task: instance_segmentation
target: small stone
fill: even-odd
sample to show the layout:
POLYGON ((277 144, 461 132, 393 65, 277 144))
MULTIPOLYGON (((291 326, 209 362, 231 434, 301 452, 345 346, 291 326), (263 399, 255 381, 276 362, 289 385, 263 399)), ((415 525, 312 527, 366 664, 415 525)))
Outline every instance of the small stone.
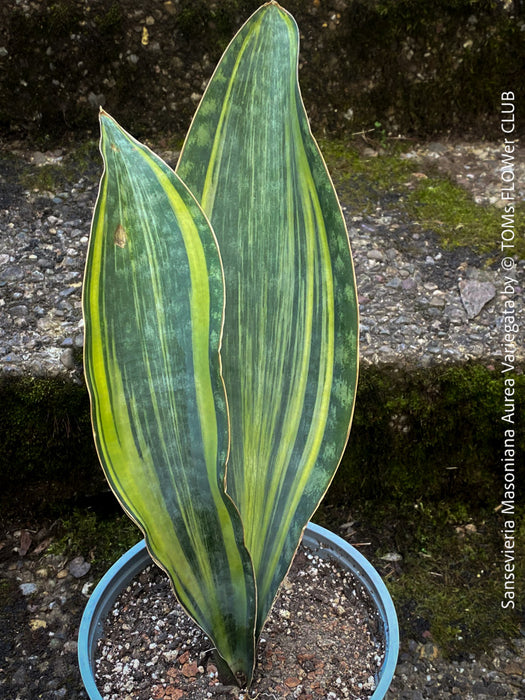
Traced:
POLYGON ((21 686, 25 684, 27 680, 27 674, 25 669, 21 664, 14 673, 12 677, 12 681, 13 685, 21 686))
POLYGON ((48 160, 48 159, 45 154, 39 151, 34 151, 31 156, 31 160, 35 165, 40 166, 47 164, 48 160))
POLYGON ((417 285, 416 281, 412 278, 407 278, 402 281, 402 289, 405 291, 409 291, 415 288, 417 285))
POLYGON ((434 660, 439 657, 439 651, 438 647, 430 642, 422 645, 419 651, 421 659, 427 659, 434 660))
POLYGON ((429 153, 432 153, 438 155, 445 153, 447 151, 447 147, 443 144, 439 142, 433 142, 428 145, 428 149, 429 153))
POLYGON ((183 696, 183 691, 179 689, 172 686, 168 686, 166 689, 164 698, 168 698, 171 700, 180 700, 183 696))
POLYGON ((186 650, 179 658, 179 663, 182 665, 189 661, 189 651, 186 650))
POLYGON ((181 670, 183 675, 188 678, 195 678, 198 674, 198 666, 196 662, 190 662, 183 665, 181 670))
POLYGON ((73 286, 71 286, 64 289, 59 292, 59 296, 62 298, 66 298, 77 292, 78 292, 79 287, 73 286))
POLYGON ((430 306, 442 308, 440 307, 444 307, 446 303, 446 299, 444 293, 439 291, 435 291, 430 300, 430 306))
POLYGON ((92 582, 86 582, 83 586, 81 592, 83 596, 88 597, 90 596, 92 587, 93 587, 94 583, 92 582))
POLYGON ((24 276, 24 272, 22 268, 18 266, 14 265, 13 266, 9 266, 0 271, 0 282, 11 282, 21 280, 24 276))
POLYGON ((31 583, 23 583, 19 585, 19 587, 21 591, 23 596, 26 596, 31 595, 37 591, 37 585, 34 583, 29 582, 31 583))
POLYGON ((60 360, 64 367, 71 370, 75 368, 76 364, 75 366, 74 352, 72 348, 67 348, 60 356, 60 360))
POLYGON ((383 253, 379 250, 374 249, 367 252, 367 259, 379 261, 384 261, 385 257, 383 253))
POLYGON ((460 296, 468 318, 473 319, 480 313, 482 309, 489 301, 493 299, 496 293, 496 287, 490 282, 483 282, 473 279, 468 280, 461 280, 459 283, 460 296))
POLYGON ((27 315, 28 311, 28 307, 25 305, 17 305, 10 308, 10 312, 11 316, 21 318, 25 318, 27 315))
POLYGON ((506 675, 522 677, 523 673, 523 669, 521 665, 514 661, 510 661, 501 668, 502 672, 506 675))
POLYGON ((76 578, 80 578, 86 575, 89 571, 91 567, 90 563, 85 561, 83 557, 79 556, 74 558, 69 565, 69 572, 72 576, 76 578))
POLYGON ((382 560, 391 562, 395 562, 400 561, 403 559, 402 555, 396 552, 391 552, 381 557, 382 560))
POLYGON ((460 324, 466 321, 467 318, 465 310, 462 306, 450 304, 445 310, 445 315, 450 319, 451 323, 456 324, 460 324))
POLYGON ((35 631, 39 629, 43 629, 47 628, 47 622, 44 620, 38 618, 34 618, 36 619, 30 620, 29 625, 31 629, 31 630, 35 631))

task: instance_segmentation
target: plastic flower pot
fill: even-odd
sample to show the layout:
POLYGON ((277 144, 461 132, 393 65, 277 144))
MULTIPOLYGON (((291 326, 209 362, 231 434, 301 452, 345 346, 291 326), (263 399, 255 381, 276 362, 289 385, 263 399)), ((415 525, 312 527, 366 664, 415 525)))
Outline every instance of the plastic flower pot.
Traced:
MULTIPOLYGON (((362 554, 340 537, 326 529, 309 522, 303 537, 303 543, 312 550, 321 550, 317 553, 323 557, 332 559, 351 572, 367 591, 376 606, 382 622, 385 647, 385 655, 383 663, 376 676, 376 689, 369 699, 378 700, 384 698, 393 678, 399 652, 399 629, 395 609, 390 595, 384 583, 374 568, 362 554)), ((95 677, 95 657, 98 639, 101 637, 106 619, 118 596, 140 572, 152 563, 143 539, 122 556, 109 570, 100 581, 91 595, 85 609, 81 622, 78 640, 78 658, 82 679, 90 700, 104 700, 97 687, 95 677)))

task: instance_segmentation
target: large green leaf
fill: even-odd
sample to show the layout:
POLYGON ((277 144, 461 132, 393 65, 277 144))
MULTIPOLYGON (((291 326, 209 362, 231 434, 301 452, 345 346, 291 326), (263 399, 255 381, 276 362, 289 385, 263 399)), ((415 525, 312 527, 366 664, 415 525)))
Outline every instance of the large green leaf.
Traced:
POLYGON ((101 113, 101 148, 105 165, 92 226, 84 286, 85 344, 85 372, 92 403, 92 414, 97 450, 108 480, 123 507, 144 531, 150 554, 169 575, 180 602, 213 641, 239 681, 250 680, 254 663, 255 588, 251 561, 245 548, 239 514, 224 490, 225 466, 228 449, 228 418, 219 357, 224 300, 224 287, 221 263, 212 230, 192 195, 168 166, 120 128, 111 117, 101 113))
POLYGON ((258 635, 306 524, 327 489, 346 445, 352 415, 357 377, 358 318, 353 267, 344 220, 327 170, 310 130, 298 86, 298 30, 293 18, 273 1, 260 8, 241 29, 227 49, 208 86, 193 121, 176 170, 207 213, 216 234, 225 271, 226 301, 223 346, 223 373, 230 410, 231 452, 227 470, 227 488, 240 511, 247 545, 254 561, 258 593, 258 635))

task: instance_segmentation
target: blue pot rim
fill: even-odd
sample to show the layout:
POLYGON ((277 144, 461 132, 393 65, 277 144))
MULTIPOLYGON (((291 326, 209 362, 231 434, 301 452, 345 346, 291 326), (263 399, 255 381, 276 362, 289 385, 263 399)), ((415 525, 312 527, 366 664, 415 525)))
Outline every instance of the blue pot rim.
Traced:
MULTIPOLYGON (((390 685, 396 668, 399 649, 399 628, 396 612, 389 592, 376 570, 358 550, 336 534, 314 523, 308 523, 303 536, 303 543, 313 549, 318 549, 320 556, 326 556, 334 559, 344 567, 350 570, 366 589, 377 607, 382 622, 385 641, 385 658, 376 678, 376 689, 368 700, 383 700, 390 685)), ((141 540, 117 560, 101 579, 88 600, 81 621, 78 639, 78 660, 83 683, 90 700, 103 700, 95 681, 94 659, 98 640, 103 633, 103 626, 118 595, 128 586, 132 579, 152 562, 146 548, 145 541, 141 540)))

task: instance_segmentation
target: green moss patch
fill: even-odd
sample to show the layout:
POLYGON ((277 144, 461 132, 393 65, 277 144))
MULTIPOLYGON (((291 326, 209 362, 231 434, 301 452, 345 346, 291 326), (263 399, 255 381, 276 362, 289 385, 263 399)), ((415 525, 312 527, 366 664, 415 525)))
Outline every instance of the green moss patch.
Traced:
MULTIPOLYGON (((321 146, 341 198, 353 212, 368 215, 387 210, 394 210, 399 221, 416 223, 420 228, 436 234, 445 250, 465 245, 477 252, 491 256, 502 254, 499 245, 502 222, 502 210, 495 206, 477 204, 468 192, 449 178, 438 173, 433 165, 405 158, 406 142, 398 141, 388 144, 373 157, 361 155, 355 145, 333 140, 321 140, 321 146)), ((517 203, 515 214, 515 230, 520 230, 525 223, 525 206, 517 203)), ((525 259, 525 238, 516 237, 513 253, 525 259)))
MULTIPOLYGON (((501 420, 503 409, 503 381, 500 371, 472 363, 462 366, 448 366, 416 371, 369 367, 361 372, 354 419, 348 447, 334 482, 334 490, 346 498, 363 497, 367 499, 428 499, 435 501, 452 497, 483 507, 492 502, 495 493, 501 490, 501 455, 504 425, 501 420)), ((520 422, 525 402, 525 377, 521 374, 516 377, 516 425, 520 422)), ((516 465, 525 479, 525 435, 521 434, 516 441, 516 465)))
POLYGON ((18 178, 20 184, 27 189, 43 192, 55 193, 68 188, 82 177, 89 176, 95 178, 100 169, 100 155, 97 142, 93 140, 86 140, 82 144, 70 149, 62 161, 37 166, 26 164, 20 167, 18 178))
MULTIPOLYGON (((490 253, 499 252, 499 235, 502 224, 502 210, 494 206, 476 204, 468 193, 448 179, 434 177, 419 183, 416 189, 407 196, 405 205, 407 212, 424 227, 428 228, 439 235, 443 247, 448 248, 467 246, 482 253, 490 253)), ((515 216, 515 229, 521 230, 525 221, 525 207, 517 205, 515 216)), ((514 253, 525 259, 525 239, 516 236, 514 253)))
MULTIPOLYGON (((500 133, 498 120, 501 90, 513 85, 519 102, 524 93, 514 69, 523 63, 524 44, 521 29, 524 9, 517 3, 471 0, 436 0, 430 4, 415 0, 347 0, 335 3, 288 0, 286 8, 295 15, 301 31, 301 86, 308 110, 316 127, 339 135, 376 125, 378 137, 383 132, 430 134, 473 132, 486 136, 500 133)), ((17 134, 36 139, 53 139, 74 130, 95 130, 99 100, 134 133, 186 131, 194 106, 190 96, 201 89, 221 53, 237 29, 261 3, 257 0, 181 0, 149 4, 133 0, 53 0, 22 5, 14 2, 0 3, 0 22, 3 29, 0 81, 0 130, 5 134, 17 134), (148 28, 149 42, 141 44, 141 28, 148 28)))
POLYGON ((401 141, 387 151, 383 151, 372 157, 363 156, 355 144, 329 139, 320 139, 320 146, 341 199, 353 212, 361 214, 372 214, 386 203, 398 201, 408 190, 407 183, 416 169, 415 163, 401 157, 404 149, 401 141))
POLYGON ((12 512, 54 515, 66 502, 77 494, 84 495, 101 489, 104 483, 93 443, 90 419, 89 399, 85 387, 68 381, 51 378, 12 377, 5 375, 0 378, 0 443, 2 447, 0 454, 0 511, 5 516, 12 512))
MULTIPOLYGON (((451 499, 439 502, 421 501, 394 510, 393 506, 383 516, 394 528, 390 544, 403 557, 396 570, 388 574, 389 587, 396 601, 402 629, 406 637, 434 640, 443 655, 454 657, 485 651, 490 641, 498 637, 510 639, 518 638, 525 573, 524 511, 518 512, 515 556, 516 560, 515 577, 516 609, 505 608, 505 571, 502 553, 503 542, 501 531, 503 520, 492 506, 482 510, 451 499)), ((383 531, 385 520, 378 522, 377 513, 374 521, 383 531)), ((386 542, 378 553, 382 556, 386 555, 386 542)))
MULTIPOLYGON (((505 518, 501 512, 504 482, 503 454, 505 426, 502 421, 503 387, 500 371, 474 364, 408 372, 392 368, 367 368, 362 372, 350 441, 341 466, 320 510, 316 514, 315 519, 337 531, 342 522, 353 522, 350 542, 365 543, 360 549, 377 566, 394 598, 403 638, 433 643, 443 655, 455 658, 484 650, 496 638, 517 639, 523 611, 525 572, 525 509, 516 508, 514 542, 516 608, 503 608, 505 587, 503 554, 505 518), (393 561, 391 554, 402 557, 393 561)), ((525 481, 525 435, 519 435, 515 444, 515 482, 519 484, 525 481)), ((516 375, 516 424, 522 424, 525 401, 525 376, 516 375)))
POLYGON ((62 517, 59 522, 57 538, 47 551, 53 554, 64 554, 70 558, 80 554, 90 561, 96 572, 102 574, 123 554, 143 537, 137 526, 125 515, 120 511, 116 511, 112 514, 103 515, 88 509, 75 508, 70 514, 62 517))
MULTIPOLYGON (((409 371, 386 367, 361 368, 356 408, 349 445, 334 481, 334 490, 347 500, 358 496, 367 499, 446 499, 453 495, 482 506, 490 502, 499 486, 502 431, 503 389, 501 372, 474 363, 461 366, 449 366, 409 371)), ((4 376, 0 383, 0 399, 3 409, 0 415, 0 491, 9 502, 12 493, 17 498, 23 483, 26 499, 29 487, 36 490, 39 506, 59 502, 68 485, 88 496, 105 484, 94 448, 90 421, 89 400, 85 386, 59 379, 4 376), (44 500, 38 490, 45 483, 44 500)), ((521 422, 525 395, 525 377, 519 373, 515 378, 516 423, 521 422)), ((525 436, 520 434, 516 442, 516 465, 525 465, 525 436)))

